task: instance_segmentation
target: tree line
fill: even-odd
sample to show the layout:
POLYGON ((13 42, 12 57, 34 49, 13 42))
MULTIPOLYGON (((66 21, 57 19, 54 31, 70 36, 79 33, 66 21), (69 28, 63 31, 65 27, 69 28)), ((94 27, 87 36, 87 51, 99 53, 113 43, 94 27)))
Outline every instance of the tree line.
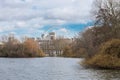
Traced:
POLYGON ((83 62, 84 65, 89 67, 106 68, 116 68, 114 69, 120 68, 120 56, 119 58, 120 52, 120 0, 95 0, 94 5, 95 9, 93 11, 94 16, 96 16, 96 19, 94 27, 88 29, 84 32, 82 33, 82 37, 80 37, 80 42, 81 42, 83 47, 85 48, 88 55, 83 62))
POLYGON ((22 41, 19 40, 13 36, 10 36, 6 37, 8 36, 5 36, 1 37, 2 41, 2 45, 0 47, 0 57, 40 57, 45 56, 45 55, 40 48, 40 47, 37 41, 34 40, 29 38, 25 39, 22 39, 22 41))
POLYGON ((72 46, 68 49, 69 48, 66 48, 67 52, 74 54, 72 55, 77 55, 77 57, 85 57, 85 61, 84 59, 83 64, 86 66, 98 67, 107 68, 120 68, 120 56, 119 58, 120 52, 120 0, 95 0, 93 3, 93 7, 91 11, 93 16, 95 17, 95 22, 93 26, 93 27, 88 28, 83 31, 82 33, 80 32, 77 37, 76 37, 74 42, 72 46))

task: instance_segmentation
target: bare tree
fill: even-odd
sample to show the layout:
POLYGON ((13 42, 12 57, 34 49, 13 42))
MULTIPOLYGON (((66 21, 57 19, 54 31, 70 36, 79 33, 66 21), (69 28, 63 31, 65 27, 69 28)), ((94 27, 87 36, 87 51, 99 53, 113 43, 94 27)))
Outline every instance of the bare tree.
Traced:
POLYGON ((97 25, 110 26, 114 26, 115 28, 115 26, 120 24, 119 21, 120 23, 120 0, 95 0, 94 4, 93 8, 94 7, 93 11, 91 11, 95 14, 92 14, 96 16, 96 23, 97 25))

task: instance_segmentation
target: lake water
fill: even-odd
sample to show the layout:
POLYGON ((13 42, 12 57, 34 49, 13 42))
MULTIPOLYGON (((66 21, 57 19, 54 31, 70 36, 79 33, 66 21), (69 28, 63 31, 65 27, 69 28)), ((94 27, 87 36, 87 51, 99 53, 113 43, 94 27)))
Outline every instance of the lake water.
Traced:
POLYGON ((44 58, 0 58, 0 80, 120 80, 120 71, 118 70, 100 70, 90 69, 86 69, 79 64, 79 62, 83 59, 75 58, 64 58, 50 57, 46 57, 44 58))

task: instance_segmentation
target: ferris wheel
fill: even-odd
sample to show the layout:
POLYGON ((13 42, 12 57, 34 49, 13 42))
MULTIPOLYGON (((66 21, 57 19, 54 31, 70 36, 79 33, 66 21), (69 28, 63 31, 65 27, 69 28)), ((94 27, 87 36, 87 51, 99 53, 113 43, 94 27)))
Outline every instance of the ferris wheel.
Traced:
MULTIPOLYGON (((57 25, 52 25, 54 26, 51 26, 46 30, 42 33, 41 38, 43 40, 45 40, 47 36, 49 31, 55 28, 59 28, 55 26, 57 25)), ((68 38, 72 38, 76 36, 77 35, 79 34, 76 32, 71 32, 68 30, 67 34, 69 35, 65 35, 61 34, 65 37, 68 38)), ((68 29, 69 26, 64 26, 64 28, 68 29)))
POLYGON ((44 33, 42 33, 41 38, 44 40, 46 37, 48 33, 49 30, 50 32, 51 28, 52 30, 54 26, 50 26, 47 30, 44 31, 44 33))

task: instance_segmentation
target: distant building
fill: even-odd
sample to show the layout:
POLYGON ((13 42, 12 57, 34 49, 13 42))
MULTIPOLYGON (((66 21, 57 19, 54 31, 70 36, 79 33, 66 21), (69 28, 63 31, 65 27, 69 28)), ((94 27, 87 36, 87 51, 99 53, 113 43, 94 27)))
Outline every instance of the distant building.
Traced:
POLYGON ((57 56, 62 54, 63 52, 63 50, 66 46, 71 44, 73 40, 73 39, 66 38, 62 37, 58 37, 57 39, 57 37, 55 33, 56 32, 50 32, 48 35, 42 34, 40 39, 39 37, 37 38, 32 38, 34 37, 28 38, 27 37, 24 39, 31 39, 35 41, 37 41, 40 46, 40 50, 41 48, 45 54, 51 56, 57 56))
POLYGON ((14 34, 10 34, 8 38, 8 42, 14 44, 19 44, 21 42, 19 40, 15 38, 14 34))
POLYGON ((2 42, 0 42, 0 48, 4 47, 4 43, 2 42))
POLYGON ((52 56, 55 55, 53 56, 57 55, 61 55, 63 52, 64 47, 72 43, 72 39, 66 38, 56 38, 56 34, 54 32, 50 32, 47 36, 43 36, 42 34, 42 39, 38 38, 37 39, 38 43, 39 42, 40 47, 43 51, 45 53, 48 55, 52 56))
POLYGON ((49 39, 51 40, 55 40, 56 36, 54 32, 50 32, 52 33, 49 33, 49 39))
POLYGON ((55 40, 56 39, 56 35, 55 32, 50 32, 48 35, 42 34, 42 39, 45 40, 55 40))

